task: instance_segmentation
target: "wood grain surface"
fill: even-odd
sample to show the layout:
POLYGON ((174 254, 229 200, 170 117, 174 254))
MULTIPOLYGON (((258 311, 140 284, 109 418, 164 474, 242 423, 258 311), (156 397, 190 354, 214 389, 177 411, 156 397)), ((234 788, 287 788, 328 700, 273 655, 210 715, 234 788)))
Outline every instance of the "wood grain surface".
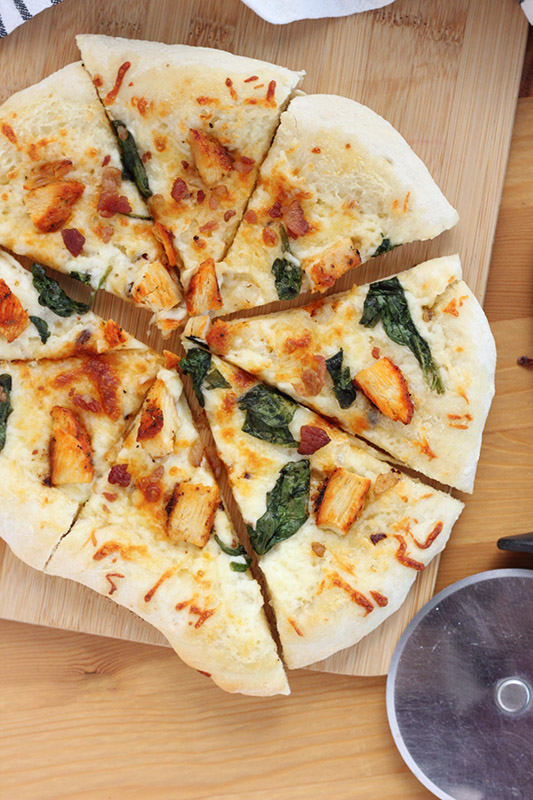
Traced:
MULTIPOLYGON (((162 0, 148 4, 136 2, 107 6, 97 3, 89 10, 77 0, 66 0, 56 12, 61 14, 62 37, 56 48, 39 48, 31 62, 24 57, 40 34, 53 32, 53 12, 47 12, 20 31, 17 40, 9 38, 0 54, 0 64, 8 78, 6 94, 79 57, 73 41, 76 31, 87 30, 221 47, 306 69, 305 90, 345 94, 367 103, 397 126, 427 163, 434 176, 462 215, 460 225, 432 242, 410 244, 344 277, 338 289, 401 269, 438 254, 461 252, 466 279, 481 299, 487 279, 491 247, 521 70, 525 29, 523 19, 509 2, 482 14, 483 3, 457 1, 432 7, 408 0, 374 13, 337 20, 300 23, 278 29, 261 21, 236 0, 221 3, 162 0), (489 95, 496 100, 488 106, 484 98, 489 95)), ((146 623, 82 586, 30 570, 4 547, 0 562, 0 617, 156 644, 165 644, 163 637, 146 623)), ((317 664, 316 669, 347 674, 370 675, 386 673, 396 642, 412 616, 433 594, 438 566, 438 558, 418 579, 402 609, 360 644, 317 664)), ((148 315, 101 292, 95 311, 118 320, 126 329, 159 349, 163 346, 159 337, 147 329, 148 315)), ((206 449, 216 467, 217 457, 205 420, 189 390, 188 397, 200 423, 206 449)), ((221 483, 227 506, 235 519, 240 519, 220 465, 221 483)), ((77 295, 84 290, 66 278, 60 282, 77 295)), ((165 345, 179 351, 177 335, 165 345)))
MULTIPOLYGON (((167 649, 0 620, 2 651, 0 667, 0 800, 135 800, 139 798, 199 800, 317 798, 332 796, 339 800, 431 800, 432 796, 410 773, 394 747, 385 716, 385 678, 357 678, 303 671, 291 672, 292 695, 288 698, 257 699, 225 695, 201 676, 182 665, 167 649)), ((494 543, 500 535, 532 530, 533 462, 533 372, 515 366, 518 355, 533 355, 533 341, 531 220, 533 216, 533 98, 519 101, 485 304, 498 346, 497 392, 486 430, 475 490, 441 560, 437 589, 485 569, 510 566, 533 567, 532 557, 498 552, 494 543)), ((59 9, 77 6, 80 19, 89 17, 89 7, 76 0, 68 0, 27 24, 0 45, 3 74, 16 83, 15 53, 20 52, 44 73, 54 68, 48 46, 53 19, 61 19, 59 9)), ((118 23, 114 3, 96 3, 92 30, 141 35, 142 3, 131 2, 132 16, 128 23, 118 23)), ((421 14, 425 4, 399 1, 389 8, 365 16, 378 26, 380 13, 421 14)), ((429 13, 445 15, 468 4, 433 2, 429 13)), ((60 614, 46 594, 40 598, 40 610, 60 614)), ((471 3, 491 16, 495 3, 471 3)), ((499 109, 512 117, 514 100, 499 109)), ((502 102, 490 95, 492 108, 502 102)), ((515 91, 515 83, 508 80, 508 92, 515 91)), ((7 578, 4 571, 0 572, 0 587, 7 578)))

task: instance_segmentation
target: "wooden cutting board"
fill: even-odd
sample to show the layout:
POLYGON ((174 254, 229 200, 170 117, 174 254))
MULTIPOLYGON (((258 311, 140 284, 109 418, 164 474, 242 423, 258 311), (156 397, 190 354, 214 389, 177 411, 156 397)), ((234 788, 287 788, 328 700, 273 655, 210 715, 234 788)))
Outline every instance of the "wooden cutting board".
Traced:
MULTIPOLYGON (((341 288, 408 268, 427 258, 460 252, 466 280, 482 301, 487 279, 489 262, 511 134, 528 26, 516 0, 453 0, 437 4, 421 0, 401 0, 374 12, 333 20, 306 21, 282 27, 268 25, 236 0, 128 0, 65 0, 27 23, 0 44, 0 71, 3 77, 0 100, 79 57, 73 40, 77 32, 91 32, 223 48, 239 54, 265 59, 307 72, 304 91, 342 94, 367 104, 396 126, 423 160, 462 218, 458 226, 432 242, 407 245, 344 278, 341 288)), ((0 542, 0 617, 8 619, 163 645, 164 638, 136 616, 82 586, 33 571, 20 562, 0 542)), ((396 641, 412 616, 432 596, 438 567, 438 558, 419 578, 402 609, 359 644, 311 668, 347 674, 369 675, 386 673, 396 641)), ((160 350, 163 340, 148 328, 148 315, 101 293, 94 309, 105 317, 112 316, 135 335, 160 350)), ((84 289, 65 278, 60 281, 73 294, 81 296, 84 289)), ((176 337, 164 343, 169 350, 180 348, 176 337)))

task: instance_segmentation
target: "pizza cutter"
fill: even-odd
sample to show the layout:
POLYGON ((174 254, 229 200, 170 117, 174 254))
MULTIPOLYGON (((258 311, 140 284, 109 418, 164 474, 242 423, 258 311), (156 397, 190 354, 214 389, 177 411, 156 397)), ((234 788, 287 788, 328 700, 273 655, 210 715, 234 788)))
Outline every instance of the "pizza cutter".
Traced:
MULTIPOLYGON (((533 571, 522 569, 498 569, 466 578, 440 592, 417 614, 403 634, 394 653, 387 682, 387 711, 393 737, 403 759, 422 784, 441 800, 533 800, 533 571)), ((514 549, 528 547, 528 552, 533 552, 532 534, 518 542, 512 537, 514 549)))

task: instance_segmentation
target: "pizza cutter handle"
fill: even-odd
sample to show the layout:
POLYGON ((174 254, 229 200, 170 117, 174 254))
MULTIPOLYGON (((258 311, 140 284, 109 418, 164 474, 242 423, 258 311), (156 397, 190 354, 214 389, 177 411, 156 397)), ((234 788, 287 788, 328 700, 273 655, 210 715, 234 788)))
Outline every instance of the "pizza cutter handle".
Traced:
POLYGON ((497 543, 497 547, 502 550, 524 552, 533 554, 533 531, 532 533, 528 533, 500 538, 497 543))

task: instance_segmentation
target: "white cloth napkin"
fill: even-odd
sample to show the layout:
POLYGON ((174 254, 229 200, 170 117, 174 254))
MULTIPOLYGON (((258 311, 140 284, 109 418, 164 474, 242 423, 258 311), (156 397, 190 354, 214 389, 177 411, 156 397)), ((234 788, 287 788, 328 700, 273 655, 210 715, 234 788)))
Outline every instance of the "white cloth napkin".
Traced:
POLYGON ((243 0, 243 2, 257 14, 267 21, 274 24, 284 24, 303 19, 313 19, 329 17, 340 17, 371 10, 391 4, 394 0, 290 0, 290 3, 285 0, 243 0))
POLYGON ((0 37, 4 37, 13 31, 17 27, 34 16, 41 11, 61 2, 61 0, 0 0, 0 37))

